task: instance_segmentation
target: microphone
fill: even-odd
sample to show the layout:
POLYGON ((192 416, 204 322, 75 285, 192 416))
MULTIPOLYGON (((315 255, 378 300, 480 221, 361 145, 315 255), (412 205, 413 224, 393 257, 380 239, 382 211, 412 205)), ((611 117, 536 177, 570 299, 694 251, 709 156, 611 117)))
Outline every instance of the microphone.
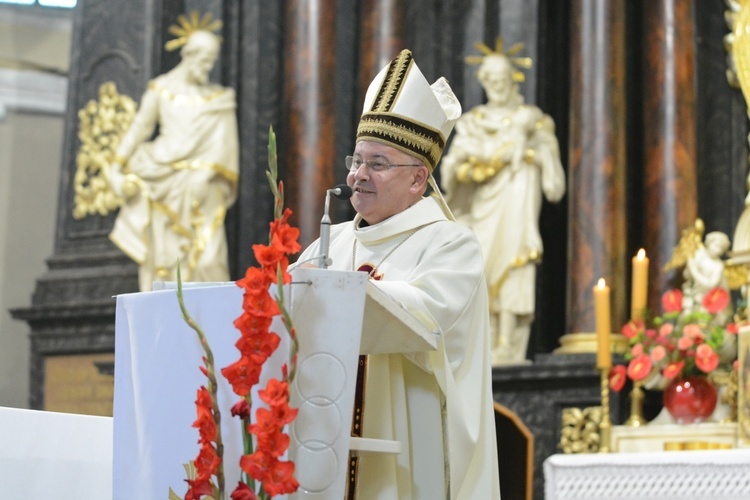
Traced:
POLYGON ((345 184, 339 184, 334 188, 329 191, 338 199, 342 200, 346 200, 350 199, 353 194, 352 188, 345 184))
POLYGON ((323 216, 321 220, 320 233, 320 246, 321 250, 320 263, 319 267, 324 270, 331 264, 331 260, 329 256, 330 236, 330 232, 331 220, 329 215, 330 201, 330 195, 333 194, 337 198, 343 200, 351 198, 353 191, 347 184, 339 184, 333 188, 326 190, 326 195, 323 216))

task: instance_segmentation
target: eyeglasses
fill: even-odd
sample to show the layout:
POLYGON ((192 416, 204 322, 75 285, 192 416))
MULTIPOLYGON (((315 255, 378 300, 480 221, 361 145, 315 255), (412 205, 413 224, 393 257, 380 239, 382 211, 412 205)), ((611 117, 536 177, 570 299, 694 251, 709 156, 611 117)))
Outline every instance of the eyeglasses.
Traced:
POLYGON ((389 164, 381 159, 377 159, 364 161, 362 159, 351 156, 346 156, 345 161, 346 167, 348 171, 353 172, 359 169, 364 163, 368 168, 368 169, 374 172, 380 172, 385 171, 393 167, 420 166, 422 164, 389 164))

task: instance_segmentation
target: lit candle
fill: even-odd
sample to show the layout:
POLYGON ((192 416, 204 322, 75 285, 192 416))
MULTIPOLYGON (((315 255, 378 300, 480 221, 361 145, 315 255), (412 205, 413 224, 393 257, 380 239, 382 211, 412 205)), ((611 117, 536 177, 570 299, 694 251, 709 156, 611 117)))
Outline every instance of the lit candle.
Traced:
POLYGON ((610 310, 610 289, 605 283, 604 279, 600 278, 597 285, 593 289, 595 301, 596 322, 597 344, 597 368, 604 369, 611 367, 610 338, 611 331, 610 310))
POLYGON ((631 319, 636 320, 640 320, 644 318, 644 314, 647 306, 648 274, 649 259, 646 257, 644 249, 640 249, 632 260, 631 310, 631 319))

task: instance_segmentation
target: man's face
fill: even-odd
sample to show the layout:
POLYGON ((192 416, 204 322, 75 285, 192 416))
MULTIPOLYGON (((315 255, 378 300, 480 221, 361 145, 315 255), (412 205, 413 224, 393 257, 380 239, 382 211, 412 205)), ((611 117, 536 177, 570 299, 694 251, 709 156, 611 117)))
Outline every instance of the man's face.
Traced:
MULTIPOLYGON (((372 171, 366 164, 362 164, 358 169, 349 173, 347 177, 347 183, 353 190, 351 201, 353 207, 368 224, 376 224, 404 210, 421 198, 428 171, 426 167, 420 165, 419 167, 405 166, 393 167, 380 172, 372 171)), ((420 164, 419 160, 392 147, 375 142, 361 141, 356 145, 353 157, 363 161, 378 161, 388 164, 420 164)))

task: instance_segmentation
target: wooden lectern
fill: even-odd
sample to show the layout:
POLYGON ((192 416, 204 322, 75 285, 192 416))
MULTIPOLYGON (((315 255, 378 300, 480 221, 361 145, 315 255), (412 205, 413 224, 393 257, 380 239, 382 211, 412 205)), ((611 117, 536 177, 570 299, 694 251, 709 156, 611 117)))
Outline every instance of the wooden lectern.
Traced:
MULTIPOLYGON (((291 389, 291 404, 300 411, 290 430, 289 458, 295 461, 300 490, 289 498, 341 500, 345 495, 349 453, 399 453, 399 442, 350 438, 350 432, 359 354, 423 352, 436 349, 438 337, 368 279, 366 273, 300 268, 293 270, 293 281, 286 293, 299 341, 297 374, 291 389)), ((174 289, 117 296, 113 481, 114 499, 166 497, 170 487, 180 494, 186 490, 184 465, 197 456, 197 430, 190 426, 195 419, 196 390, 206 381, 199 369, 203 355, 195 333, 183 322, 174 289)), ((187 309, 204 330, 214 353, 217 370, 235 361, 239 355, 234 345, 239 335, 232 322, 241 314, 242 290, 233 284, 218 286, 185 286, 184 293, 187 309)), ((230 416, 229 409, 238 398, 220 375, 218 400, 221 411, 227 491, 232 491, 237 484, 242 447, 239 422, 230 416)), ((280 368, 288 356, 290 342, 278 319, 271 327, 283 339, 275 354, 267 361, 259 387, 263 387, 268 377, 280 377, 280 368)))

